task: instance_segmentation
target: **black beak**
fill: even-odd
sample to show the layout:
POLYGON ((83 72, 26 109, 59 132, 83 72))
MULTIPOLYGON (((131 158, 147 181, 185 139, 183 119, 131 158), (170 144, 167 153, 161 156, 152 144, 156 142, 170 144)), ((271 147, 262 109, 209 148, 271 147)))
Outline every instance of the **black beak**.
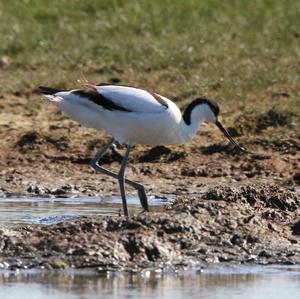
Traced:
POLYGON ((217 119, 216 124, 217 126, 221 131, 238 150, 245 152, 247 152, 247 150, 239 145, 232 137, 219 121, 217 119))

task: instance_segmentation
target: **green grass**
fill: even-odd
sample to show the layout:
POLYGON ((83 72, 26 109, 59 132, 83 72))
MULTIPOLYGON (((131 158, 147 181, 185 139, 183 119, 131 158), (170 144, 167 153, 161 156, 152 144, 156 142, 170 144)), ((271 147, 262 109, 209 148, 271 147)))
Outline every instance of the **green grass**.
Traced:
MULTIPOLYGON (((0 1, 0 57, 7 56, 11 62, 9 66, 1 70, 0 77, 3 93, 26 88, 32 89, 41 84, 46 84, 64 87, 72 87, 85 77, 94 83, 118 79, 125 84, 131 84, 152 89, 172 98, 181 99, 183 103, 198 95, 205 95, 215 98, 219 101, 227 100, 238 101, 249 106, 264 102, 267 97, 274 92, 289 92, 289 103, 294 113, 299 114, 299 98, 300 74, 299 70, 300 52, 300 2, 289 0, 235 0, 229 1, 205 0, 161 0, 157 1, 139 0, 72 0, 19 0, 19 1, 0 1)), ((271 105, 276 99, 270 99, 266 105, 271 105)))

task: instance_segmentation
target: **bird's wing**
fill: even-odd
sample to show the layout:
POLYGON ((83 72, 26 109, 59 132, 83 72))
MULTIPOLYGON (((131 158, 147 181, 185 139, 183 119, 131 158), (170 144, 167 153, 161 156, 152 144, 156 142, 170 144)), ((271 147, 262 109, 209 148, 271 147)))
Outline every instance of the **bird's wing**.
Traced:
POLYGON ((68 91, 66 90, 62 90, 41 86, 40 90, 44 97, 54 102, 58 102, 63 99, 75 100, 82 99, 88 100, 101 107, 107 110, 113 110, 123 112, 157 113, 165 111, 168 107, 168 99, 157 94, 149 92, 145 90, 127 86, 111 85, 103 85, 83 84, 83 89, 77 89, 68 91))
POLYGON ((135 112, 153 113, 165 111, 168 107, 167 99, 155 93, 152 93, 145 90, 132 87, 115 85, 99 85, 95 86, 99 94, 119 107, 122 107, 124 111, 135 112))

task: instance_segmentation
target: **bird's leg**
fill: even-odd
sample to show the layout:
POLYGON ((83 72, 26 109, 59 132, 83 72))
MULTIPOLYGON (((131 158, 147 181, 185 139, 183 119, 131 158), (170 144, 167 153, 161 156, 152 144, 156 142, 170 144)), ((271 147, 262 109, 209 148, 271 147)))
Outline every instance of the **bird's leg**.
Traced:
POLYGON ((126 216, 128 216, 128 212, 126 196, 125 189, 125 170, 128 159, 129 153, 131 149, 131 144, 128 144, 120 169, 118 174, 118 178, 120 189, 122 199, 124 214, 126 216))
MULTIPOLYGON (((118 174, 115 173, 99 165, 99 161, 101 158, 111 146, 112 145, 114 144, 115 140, 114 138, 111 138, 107 144, 102 148, 99 151, 93 159, 92 158, 91 164, 92 168, 97 172, 100 172, 114 178, 118 179, 118 174)), ((138 195, 142 206, 145 211, 149 211, 148 204, 147 196, 143 185, 125 178, 125 182, 134 188, 138 191, 138 195)))
POLYGON ((96 155, 91 162, 91 166, 97 171, 97 165, 99 161, 102 157, 113 144, 114 144, 115 140, 114 138, 111 138, 108 143, 103 146, 96 155))

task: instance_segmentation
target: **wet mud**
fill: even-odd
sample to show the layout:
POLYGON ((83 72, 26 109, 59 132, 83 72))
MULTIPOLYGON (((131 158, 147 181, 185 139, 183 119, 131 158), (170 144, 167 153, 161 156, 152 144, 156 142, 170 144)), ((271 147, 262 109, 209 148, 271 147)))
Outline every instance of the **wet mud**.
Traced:
POLYGON ((211 188, 200 196, 179 196, 175 202, 158 212, 136 214, 128 218, 118 216, 96 217, 91 218, 83 217, 73 222, 63 222, 49 226, 37 225, 11 229, 1 229, 0 234, 0 267, 5 269, 28 268, 56 269, 73 267, 78 268, 94 267, 100 271, 113 270, 128 270, 150 268, 205 266, 212 263, 295 264, 300 263, 299 212, 300 199, 299 193, 272 185, 247 185, 236 187, 227 187, 219 186, 211 188))
MULTIPOLYGON (((235 117, 235 125, 229 129, 242 145, 250 150, 250 154, 237 154, 213 128, 203 129, 192 141, 184 145, 151 147, 137 145, 132 151, 126 171, 127 177, 144 184, 148 195, 153 197, 172 198, 176 202, 158 210, 152 207, 149 213, 138 214, 129 207, 130 219, 121 216, 83 217, 74 221, 66 221, 51 225, 30 225, 12 228, 0 227, 0 269, 34 268, 51 269, 73 267, 78 268, 93 267, 100 271, 113 270, 130 270, 148 268, 203 266, 213 263, 300 264, 300 188, 300 141, 297 123, 293 116, 270 109, 256 117, 252 114, 235 117)), ((7 101, 1 116, 0 137, 0 198, 61 197, 65 198, 115 195, 119 193, 118 183, 114 180, 94 172, 89 165, 90 160, 108 137, 91 129, 83 132, 77 124, 62 117, 53 107, 43 106, 37 96, 30 102, 17 94, 12 98, 3 97, 3 102, 7 101)), ((102 159, 103 166, 118 172, 121 157, 109 151, 102 159)), ((128 188, 127 193, 134 194, 134 190, 128 188)), ((124 151, 121 145, 118 151, 124 151)))

